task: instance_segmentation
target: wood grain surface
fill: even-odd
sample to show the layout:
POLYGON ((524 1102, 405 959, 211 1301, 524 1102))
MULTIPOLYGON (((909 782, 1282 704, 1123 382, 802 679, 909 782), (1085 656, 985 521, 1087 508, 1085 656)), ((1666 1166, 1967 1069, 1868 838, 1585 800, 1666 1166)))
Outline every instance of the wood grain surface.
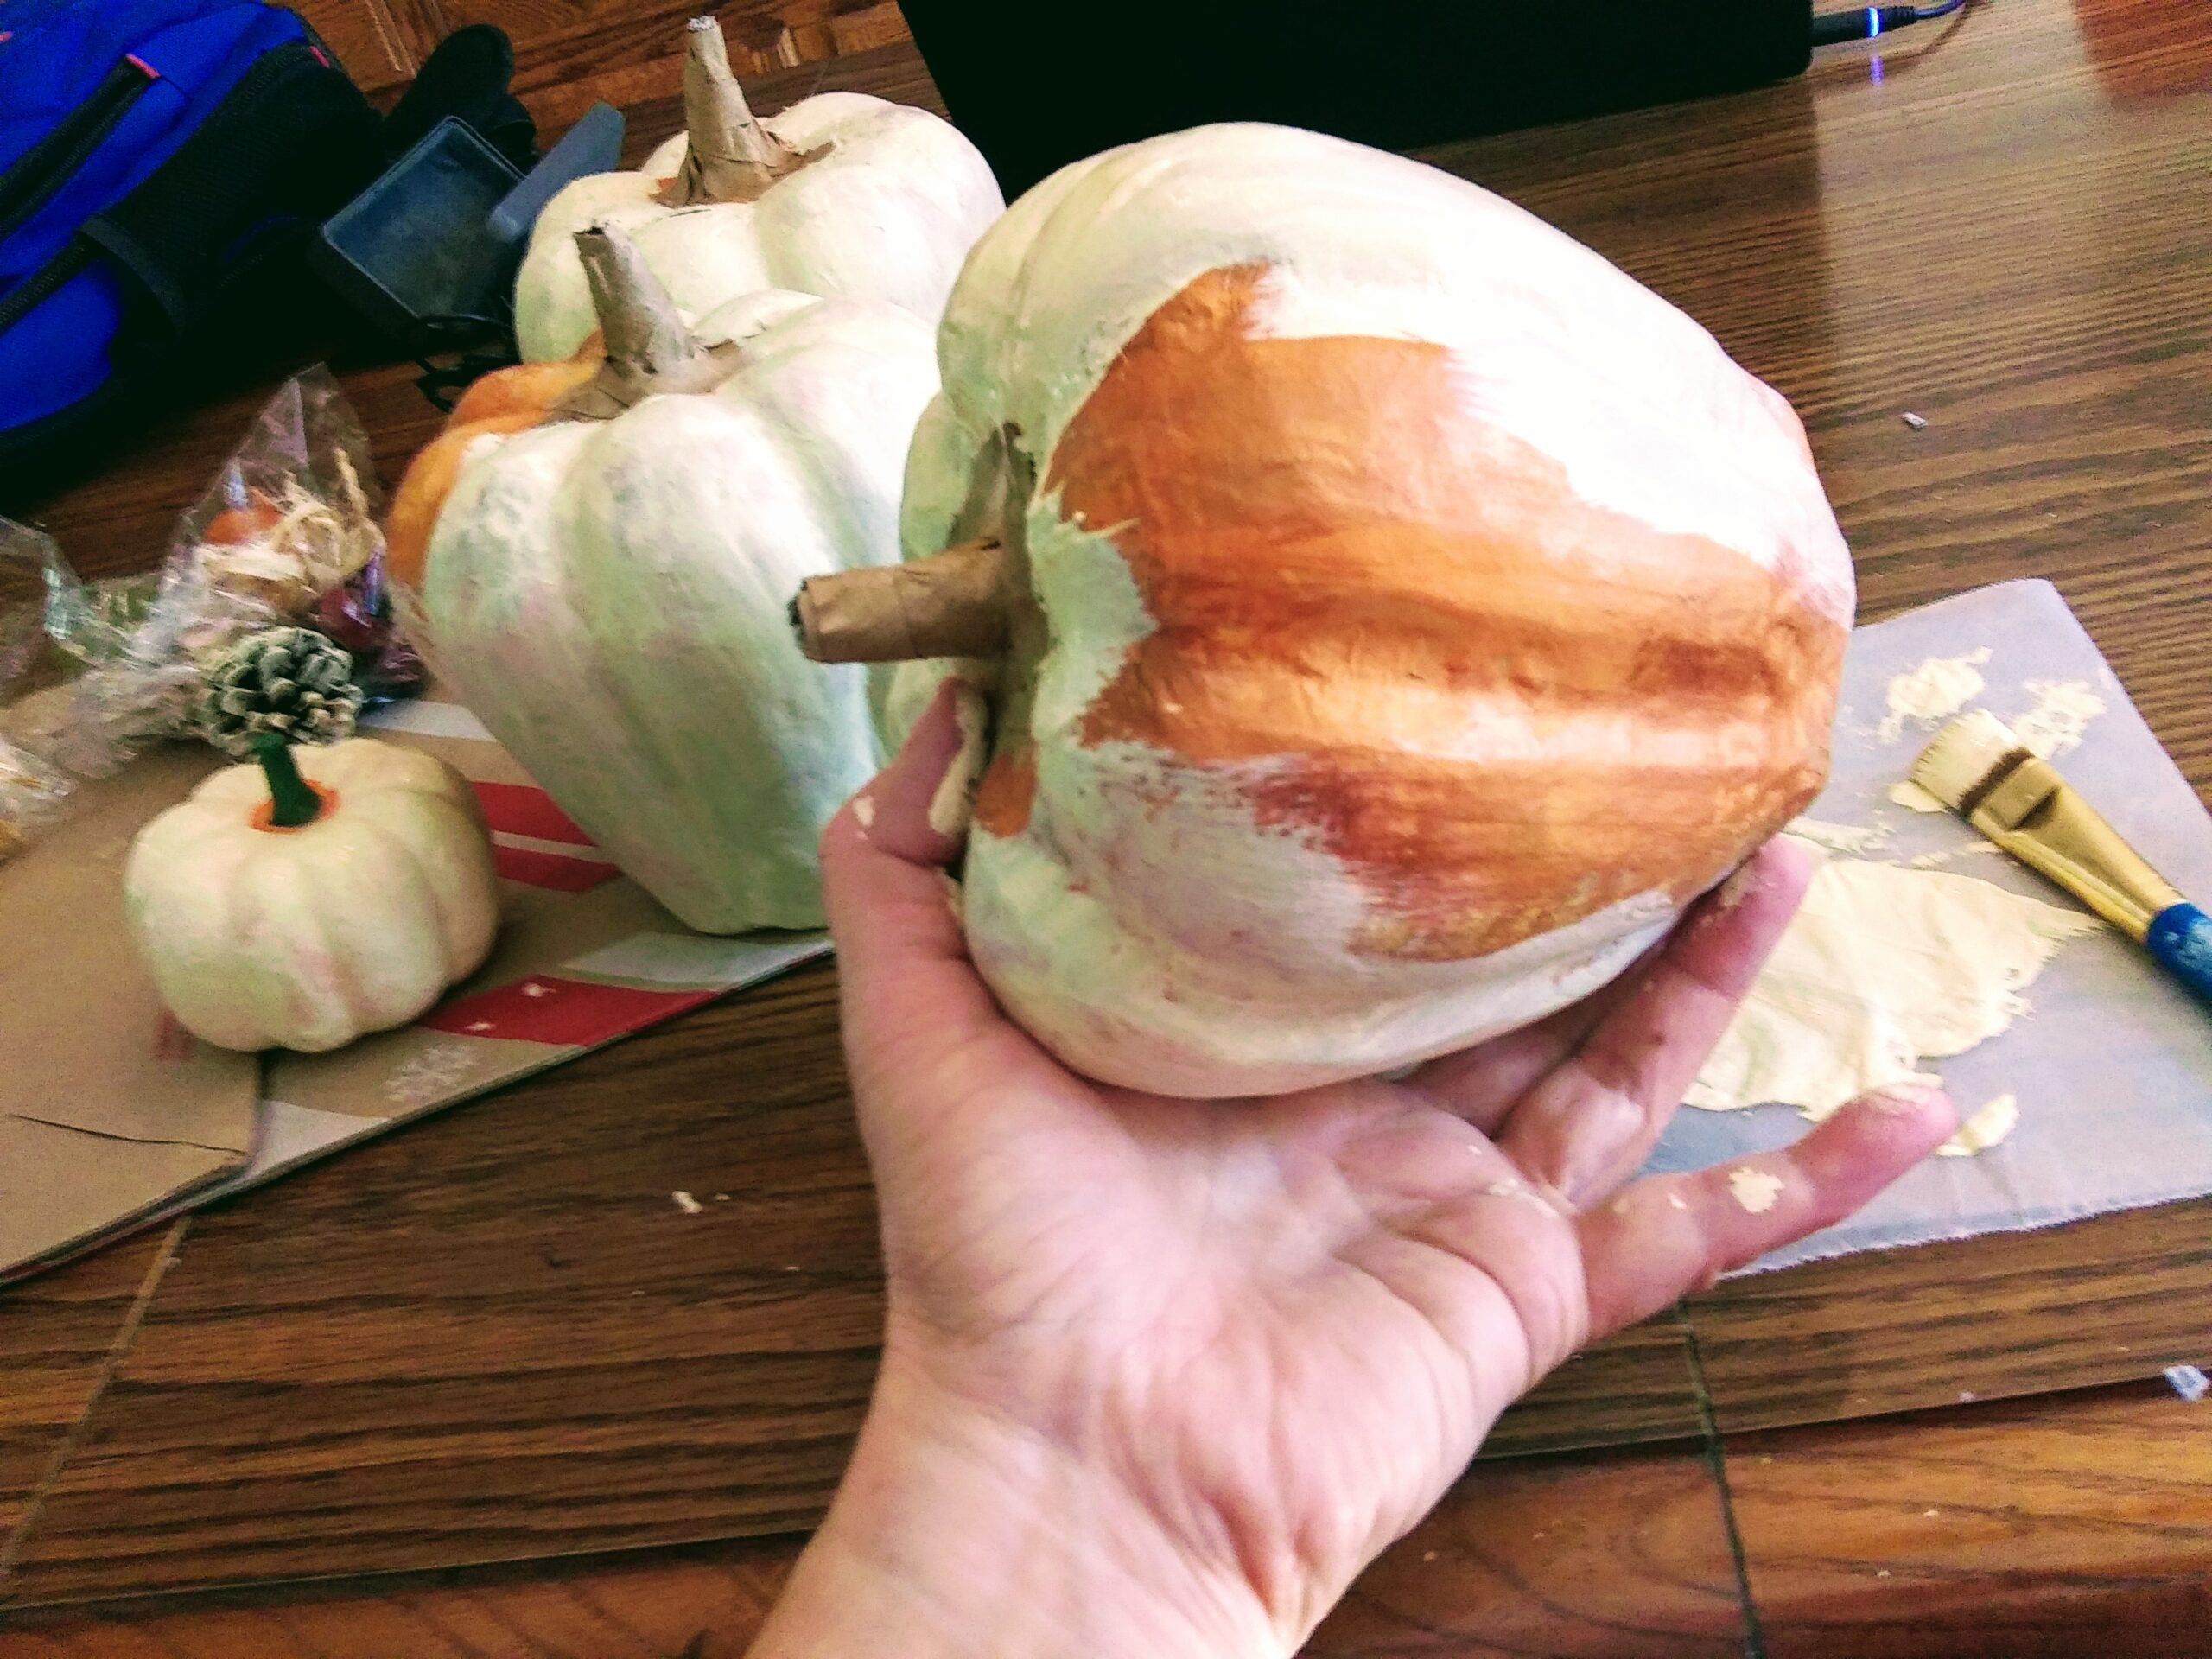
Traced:
MULTIPOLYGON (((881 1296, 874 1210, 839 1058, 820 1033, 834 1016, 835 976, 817 965, 437 1121, 404 1130, 262 1192, 195 1215, 92 1418, 93 1431, 41 1493, 35 1527, 22 1530, 0 1599, 33 1602, 341 1573, 394 1571, 800 1529, 814 1522, 842 1465, 874 1377, 881 1296), (681 1189, 705 1205, 695 1217, 671 1199, 681 1189)), ((1622 1440, 1695 1437, 1700 1421, 1681 1335, 1670 1319, 1599 1346, 1567 1365, 1507 1418, 1486 1449, 1494 1456, 1622 1440)), ((128 1273, 126 1248, 32 1283, 6 1325, 69 1359, 25 1437, 26 1478, 37 1479, 115 1321, 79 1305, 128 1273)))
POLYGON ((1705 1388, 1722 1433, 1859 1417, 2142 1378, 2177 1363, 2212 1363, 2212 1200, 2091 1218, 2068 1227, 1823 1262, 1738 1281, 1688 1302, 1705 1388))
POLYGON ((2111 1659, 2202 1652, 2212 1622, 2212 1573, 2208 1573, 2206 1529, 2212 1508, 2212 1402, 2187 1404, 2162 1385, 2135 1385, 2085 1395, 2059 1396, 1796 1433, 1738 1437, 1727 1445, 1727 1479, 1768 1659, 1915 1659, 1938 1653, 1950 1659, 2111 1659))
POLYGON ((741 0, 717 5, 707 0, 294 0, 360 85, 384 103, 397 96, 443 35, 465 26, 486 22, 504 29, 516 47, 515 90, 543 126, 558 130, 600 99, 624 106, 677 95, 680 84, 683 22, 691 16, 709 12, 721 20, 739 73, 752 78, 906 41, 911 39, 895 0, 741 0))
MULTIPOLYGON (((1627 1452, 1571 1462, 1540 1460, 1482 1465, 1463 1482, 1459 1498, 1385 1554, 1307 1647, 1308 1659, 1382 1659, 1383 1656, 1449 1653, 1459 1659, 1538 1654, 1571 1659, 1731 1659, 1743 1652, 1743 1618, 1727 1533, 1704 1459, 1684 1452, 1627 1452)), ((334 1586, 173 1598, 102 1608, 27 1612, 12 1620, 7 1659, 387 1659, 402 1653, 412 1659, 736 1659, 757 1629, 792 1558, 791 1546, 736 1543, 569 1562, 394 1577, 334 1586)))
MULTIPOLYGON (((131 1330, 157 1243, 141 1238, 0 1298, 0 1524, 13 1522, 0 1598, 39 1599, 606 1549, 806 1523, 829 1489, 868 1382, 877 1300, 871 1211, 837 1069, 829 969, 815 969, 193 1219, 131 1330), (676 1188, 732 1197, 687 1218, 667 1198, 676 1188)), ((2000 0, 1885 46, 1829 54, 1805 80, 1738 98, 1450 147, 1433 158, 1525 202, 1683 305, 1798 404, 1856 554, 1869 617, 1991 580, 2044 575, 2065 593, 2201 792, 2212 779, 2202 652, 2212 592, 2212 7, 2000 0)), ((2206 1205, 2190 1205, 2024 1236, 1857 1258, 1731 1284, 1689 1305, 1696 1356, 1662 1323, 1567 1368, 1501 1432, 1497 1451, 1696 1432, 1702 1398, 1722 1430, 1750 1586, 1773 1654, 2185 1651, 2146 1633, 2202 1627, 2210 1533, 2200 1416, 2139 1389, 1745 1439, 1740 1431, 2139 1376, 2204 1354, 2206 1205), (1942 1489, 1921 1507, 1972 1509, 1979 1480, 1982 1522, 1915 1540, 1897 1494, 1942 1489), (1971 1646, 1983 1599, 2018 1644, 1971 1646)), ((1343 1655, 1745 1651, 1704 1521, 1721 1495, 1690 1455, 1664 1450, 1479 1465, 1423 1530, 1372 1573, 1314 1650, 1343 1655)), ((735 1652, 791 1548, 781 1544, 66 1615, 17 1611, 0 1637, 5 1653, 735 1652)), ((130 463, 48 504, 43 517, 87 572, 143 566, 245 425, 260 387, 165 426, 130 463)), ((578 4, 517 3, 545 45, 546 85, 604 85, 651 66, 631 33, 578 4)), ((405 369, 340 363, 387 474, 435 427, 405 369)), ((910 48, 890 45, 801 63, 759 86, 764 109, 828 83, 930 97, 910 48)), ((457 21, 454 0, 390 0, 395 16, 457 21)), ((665 99, 637 112, 637 145, 673 129, 665 99)))
POLYGON ((52 1274, 19 1287, 0 1306, 5 1386, 0 1389, 0 1567, 4 1567, 18 1524, 46 1484, 59 1473, 73 1431, 79 1428, 147 1307, 168 1262, 172 1229, 115 1244, 65 1274, 52 1274))
POLYGON ((515 91, 543 129, 557 131, 599 100, 626 107, 678 94, 685 20, 705 12, 721 19, 738 73, 748 79, 804 67, 818 74, 834 59, 906 42, 911 39, 895 0, 738 0, 717 5, 704 0, 298 0, 297 7, 326 38, 359 84, 384 104, 395 98, 440 39, 457 28, 486 22, 505 29, 516 48, 515 91))

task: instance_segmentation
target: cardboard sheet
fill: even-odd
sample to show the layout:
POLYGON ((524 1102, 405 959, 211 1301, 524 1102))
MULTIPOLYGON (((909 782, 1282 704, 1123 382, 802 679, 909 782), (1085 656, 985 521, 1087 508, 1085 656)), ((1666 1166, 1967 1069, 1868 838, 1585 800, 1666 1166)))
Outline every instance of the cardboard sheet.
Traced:
MULTIPOLYGON (((2212 1193, 2212 1011, 2180 989, 2125 937, 2103 928, 2063 945, 2026 995, 2032 1011, 1977 1048, 1924 1067, 1942 1076, 1965 1114, 2007 1092, 2018 1098, 2019 1124, 2002 1143, 1974 1157, 1929 1159, 1852 1220, 1761 1260, 1749 1272, 1851 1252, 2030 1228, 2212 1193)), ((1953 815, 1916 813, 1887 799, 1943 721, 1906 720, 1885 728, 1891 681, 1929 660, 1987 650, 1983 690, 1966 702, 2016 724, 2039 700, 2031 683, 2081 682, 2107 705, 2084 728, 2079 747, 2053 757, 2059 769, 2166 878, 2202 902, 2212 893, 2212 817, 2134 709, 2099 652, 2049 583, 2022 581, 1974 591, 1856 632, 1849 651, 1831 783, 1807 817, 1876 832, 1859 856, 1901 863, 1950 852, 1940 868, 2079 912, 2084 906, 2011 858, 1967 849, 1981 839, 1953 815)), ((1697 1167, 1791 1142, 1808 1127, 1793 1109, 1770 1104, 1736 1113, 1681 1110, 1651 1163, 1656 1170, 1697 1167)))
MULTIPOLYGON (((163 1017, 122 932, 119 863, 135 829, 217 762, 202 750, 158 755, 92 795, 64 828, 0 871, 0 1282, 593 1049, 828 951, 818 933, 710 938, 689 932, 615 871, 462 708, 435 698, 385 712, 378 734, 444 754, 475 781, 495 830, 507 915, 494 960, 423 1021, 328 1056, 232 1057, 194 1045, 163 1017)), ((1938 1067, 1967 1110, 2002 1092, 2018 1096, 2021 1122, 2006 1142, 1975 1158, 1929 1160, 1854 1220, 1760 1262, 1752 1272, 1855 1250, 2036 1226, 2212 1192, 2212 1014, 2165 981, 2130 943, 2107 931, 2067 944, 2030 993, 2035 1011, 1998 1038, 1938 1067)), ((1913 814, 1886 800, 1936 723, 1882 731, 1889 681, 1929 658, 1988 647, 1985 690, 1971 702, 2010 720, 2030 705, 2029 681, 2084 680, 2108 705, 2058 766, 2183 889, 2212 895, 2212 821, 2052 588, 2023 582, 1972 593, 1858 632, 1850 652, 1832 783, 1808 816, 1879 832, 1865 855, 1904 862, 1978 839, 1953 817, 1913 814)), ((1699 1166, 1789 1142, 1806 1128, 1794 1111, 1771 1105, 1732 1115, 1683 1110, 1652 1162, 1656 1169, 1699 1166)), ((1944 866, 2059 905, 2073 901, 2008 859, 1978 855, 1944 866)))
POLYGON ((371 734, 441 754, 472 779, 493 828, 503 901, 503 931, 491 962, 421 1021, 327 1055, 237 1056, 196 1043, 166 1016, 127 939, 121 901, 121 865, 137 829, 223 761, 208 750, 182 745, 154 754, 86 794, 76 812, 0 872, 0 1283, 55 1263, 124 1232, 242 1190, 410 1120, 561 1063, 828 951, 825 935, 778 932, 720 939, 690 933, 613 868, 461 707, 434 696, 372 716, 371 734))

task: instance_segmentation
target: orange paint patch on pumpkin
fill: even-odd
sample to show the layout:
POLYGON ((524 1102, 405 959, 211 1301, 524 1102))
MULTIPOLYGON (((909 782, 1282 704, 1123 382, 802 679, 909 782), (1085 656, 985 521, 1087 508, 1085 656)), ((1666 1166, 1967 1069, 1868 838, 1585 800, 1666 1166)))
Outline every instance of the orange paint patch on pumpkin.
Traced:
POLYGON ((425 575, 428 552, 440 512, 455 485, 469 444, 486 435, 512 435, 534 427, 543 418, 543 410, 520 410, 499 416, 448 429, 416 456, 394 494, 386 518, 386 565, 391 580, 403 588, 419 588, 425 575))
POLYGON ((393 581, 405 588, 419 588, 425 572, 429 548, 439 515, 457 480, 467 448, 477 437, 487 435, 511 435, 539 424, 561 399, 594 378, 605 358, 602 337, 596 331, 573 358, 555 362, 519 365, 487 374, 473 384, 456 404, 440 435, 415 456, 394 495, 386 518, 387 567, 393 581))
POLYGON ((1728 868, 1818 792, 1846 630, 1809 607, 1798 587, 1738 551, 1703 537, 1664 531, 1578 498, 1562 465, 1471 410, 1450 353, 1430 342, 1358 336, 1268 340, 1252 331, 1265 269, 1242 266, 1207 272, 1158 310, 1125 348, 1059 441, 1046 476, 1069 519, 1114 531, 1155 625, 1086 714, 1083 741, 1138 741, 1192 766, 1277 760, 1267 780, 1246 790, 1261 823, 1303 830, 1362 879, 1376 912, 1360 944, 1376 954, 1440 961, 1486 954, 1654 889, 1682 901, 1728 868))
POLYGON ((971 821, 988 834, 1005 839, 1018 836, 1027 827, 1037 787, 1037 758, 1033 745, 1023 741, 1001 752, 988 767, 978 789, 971 821))
POLYGON ((587 352, 565 360, 521 365, 486 375, 474 383, 456 404, 447 423, 448 431, 526 410, 541 417, 556 402, 591 379, 599 368, 602 354, 587 352))

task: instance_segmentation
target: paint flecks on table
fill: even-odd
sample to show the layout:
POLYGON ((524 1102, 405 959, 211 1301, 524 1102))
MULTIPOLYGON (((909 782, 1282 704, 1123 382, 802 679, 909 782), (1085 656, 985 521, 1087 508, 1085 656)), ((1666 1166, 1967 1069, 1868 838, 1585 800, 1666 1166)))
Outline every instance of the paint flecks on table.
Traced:
POLYGON ((2106 701, 2084 681, 2031 680, 2024 688, 2037 701, 2028 712, 2011 722, 2013 733, 2022 745, 2044 760, 2055 760, 2078 747, 2090 721, 2106 711, 2106 701))
POLYGON ((1933 723, 1955 714, 1984 689, 1986 682, 1980 670, 1992 658, 1992 648, 1983 646, 1956 656, 1928 658, 1915 668, 1891 679, 1886 695, 1887 712, 1876 734, 1884 743, 1897 741, 1909 721, 1933 723))

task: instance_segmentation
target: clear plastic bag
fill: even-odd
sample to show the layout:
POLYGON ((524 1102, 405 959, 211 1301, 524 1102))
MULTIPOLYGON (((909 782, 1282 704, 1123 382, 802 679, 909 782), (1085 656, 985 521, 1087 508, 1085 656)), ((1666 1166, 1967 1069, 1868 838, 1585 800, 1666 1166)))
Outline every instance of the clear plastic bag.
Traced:
POLYGON ((0 518, 0 861, 24 843, 33 830, 60 814, 72 785, 69 778, 45 753, 66 716, 67 665, 47 626, 54 594, 79 588, 50 537, 0 518))
POLYGON ((321 630, 354 655, 357 681, 372 703, 413 694, 423 683, 423 664, 395 629, 385 580, 380 491, 363 430, 333 376, 319 365, 280 388, 200 500, 180 518, 161 568, 145 575, 88 583, 79 580, 50 537, 0 520, 0 849, 56 814, 72 778, 109 776, 152 741, 194 735, 208 672, 250 634, 288 623, 321 630))

